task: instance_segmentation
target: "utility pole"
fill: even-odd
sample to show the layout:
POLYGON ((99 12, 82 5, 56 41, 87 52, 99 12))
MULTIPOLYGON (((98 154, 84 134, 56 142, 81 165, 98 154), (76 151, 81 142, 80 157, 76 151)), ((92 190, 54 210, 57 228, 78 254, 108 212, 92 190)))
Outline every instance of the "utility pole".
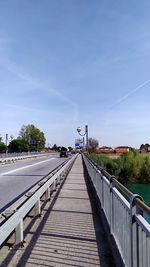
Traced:
POLYGON ((8 152, 8 147, 7 149, 8 141, 8 134, 6 134, 6 155, 8 152))

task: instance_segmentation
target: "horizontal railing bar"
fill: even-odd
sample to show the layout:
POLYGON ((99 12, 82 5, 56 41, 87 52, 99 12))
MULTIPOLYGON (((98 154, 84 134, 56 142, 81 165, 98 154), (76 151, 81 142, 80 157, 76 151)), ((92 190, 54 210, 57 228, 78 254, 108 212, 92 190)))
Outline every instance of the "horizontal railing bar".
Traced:
POLYGON ((106 178, 107 177, 103 175, 102 177, 104 182, 107 184, 110 184, 109 180, 106 178))
MULTIPOLYGON (((102 168, 96 163, 88 157, 88 159, 93 165, 94 166, 99 169, 99 170, 108 180, 112 181, 115 186, 119 189, 130 199, 134 194, 130 191, 122 184, 115 178, 116 177, 111 175, 106 171, 102 169, 104 168, 102 168)), ((145 212, 150 216, 150 207, 147 206, 144 202, 137 198, 136 200, 135 198, 135 203, 141 210, 145 212)))
POLYGON ((0 247, 3 243, 14 230, 20 222, 28 213, 35 205, 36 203, 40 198, 46 191, 50 186, 56 180, 59 175, 73 164, 74 161, 77 155, 76 155, 74 156, 66 162, 66 164, 55 173, 51 178, 52 179, 47 180, 47 182, 38 189, 32 196, 28 198, 24 204, 12 214, 10 218, 5 221, 0 227, 0 247))
POLYGON ((135 202, 136 206, 137 206, 143 211, 150 216, 150 207, 147 206, 144 202, 137 198, 136 200, 135 198, 135 202))
POLYGON ((114 194, 117 198, 120 198, 118 199, 122 202, 121 203, 124 207, 125 208, 128 210, 130 210, 130 204, 129 203, 124 197, 118 190, 117 188, 112 188, 112 190, 114 194))
POLYGON ((150 225, 148 222, 148 217, 150 214, 150 208, 143 201, 142 197, 137 194, 134 194, 130 191, 116 179, 116 177, 109 174, 104 170, 92 161, 91 162, 90 158, 83 154, 83 159, 91 181, 95 189, 95 192, 101 205, 100 205, 105 215, 106 220, 111 233, 115 241, 116 245, 124 266, 131 267, 136 266, 134 267, 142 266, 144 267, 149 266, 150 260, 150 225))
POLYGON ((143 230, 146 234, 146 235, 150 237, 150 224, 144 220, 143 216, 139 215, 135 215, 135 219, 137 223, 143 230))
POLYGON ((130 197, 134 194, 130 191, 116 179, 117 178, 112 177, 113 184, 119 189, 128 197, 130 198, 130 197))
POLYGON ((37 185, 37 184, 50 175, 54 173, 52 172, 55 172, 64 165, 65 165, 68 160, 68 159, 56 167, 47 174, 41 178, 31 186, 24 191, 8 203, 4 206, 1 208, 0 209, 0 213, 4 212, 4 210, 10 208, 10 206, 11 206, 23 196, 29 191, 37 185))
POLYGON ((8 153, 10 152, 4 153, 0 153, 0 158, 13 157, 21 156, 36 155, 42 155, 43 154, 44 155, 49 154, 50 155, 58 153, 56 152, 38 152, 34 151, 36 152, 20 152, 8 153))

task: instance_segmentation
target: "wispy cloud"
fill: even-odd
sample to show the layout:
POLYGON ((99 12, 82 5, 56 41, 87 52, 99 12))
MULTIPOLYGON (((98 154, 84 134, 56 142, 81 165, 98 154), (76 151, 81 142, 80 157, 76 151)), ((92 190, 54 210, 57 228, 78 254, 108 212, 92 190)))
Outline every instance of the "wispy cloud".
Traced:
MULTIPOLYGON (((107 115, 111 115, 110 112, 116 108, 124 102, 128 100, 131 96, 135 94, 139 91, 143 89, 146 85, 150 84, 150 79, 148 80, 147 80, 142 83, 135 88, 130 91, 129 92, 118 99, 104 110, 102 111, 101 109, 101 114, 99 114, 99 119, 100 117, 101 123, 102 123, 106 125, 110 125, 110 122, 107 117, 107 121, 106 119, 107 115)), ((129 118, 131 114, 131 112, 130 111, 130 115, 127 116, 127 110, 125 110, 125 114, 122 113, 116 114, 116 117, 114 118, 113 119, 113 125, 114 123, 114 119, 115 121, 117 117, 120 123, 120 114, 122 114, 121 116, 125 116, 125 118, 129 118)), ((98 112, 97 110, 94 117, 96 117, 98 112)), ((138 119, 137 118, 137 116, 135 117, 134 115, 134 120, 138 119)), ((111 116, 111 120, 112 122, 112 118, 111 116)), ((97 121, 95 124, 96 125, 97 121)))
POLYGON ((137 87, 130 91, 126 94, 120 98, 114 103, 109 107, 107 111, 111 110, 120 104, 125 101, 129 98, 134 94, 140 90, 145 86, 150 83, 150 79, 148 80, 147 80, 139 85, 137 87))
POLYGON ((15 63, 5 58, 6 59, 2 58, 0 60, 0 65, 7 70, 15 75, 22 80, 28 83, 32 86, 37 88, 50 94, 52 94, 70 106, 73 110, 73 119, 75 122, 78 118, 78 107, 77 103, 74 102, 63 94, 62 95, 58 89, 50 88, 47 86, 43 84, 36 79, 35 79, 30 75, 26 72, 19 66, 15 63))
POLYGON ((0 51, 1 53, 5 51, 8 46, 9 46, 10 40, 2 36, 0 36, 0 51))

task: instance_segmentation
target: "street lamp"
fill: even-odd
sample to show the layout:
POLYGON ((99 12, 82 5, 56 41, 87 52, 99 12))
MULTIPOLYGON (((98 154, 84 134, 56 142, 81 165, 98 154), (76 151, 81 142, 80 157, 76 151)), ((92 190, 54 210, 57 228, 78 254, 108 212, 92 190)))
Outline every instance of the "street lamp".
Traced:
POLYGON ((81 134, 81 130, 82 132, 81 127, 77 127, 77 132, 78 132, 80 136, 86 136, 86 150, 88 153, 88 125, 85 125, 85 133, 83 134, 81 134))

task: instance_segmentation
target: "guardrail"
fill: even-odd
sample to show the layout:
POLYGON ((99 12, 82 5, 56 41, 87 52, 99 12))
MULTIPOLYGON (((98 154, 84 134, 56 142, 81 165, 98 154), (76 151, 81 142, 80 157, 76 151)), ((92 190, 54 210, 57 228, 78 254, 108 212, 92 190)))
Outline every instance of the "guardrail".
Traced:
POLYGON ((0 154, 0 163, 5 164, 17 161, 18 160, 29 158, 41 156, 51 155, 56 154, 56 152, 54 153, 55 152, 50 153, 44 152, 25 152, 21 153, 8 153, 0 154))
POLYGON ((132 194, 129 190, 116 180, 114 176, 112 176, 102 169, 98 167, 98 165, 92 161, 84 154, 83 157, 87 170, 92 182, 103 210, 109 226, 110 232, 113 236, 125 266, 130 267, 150 267, 150 225, 144 217, 145 214, 150 216, 150 208, 143 202, 141 197, 136 194, 132 194))
POLYGON ((76 155, 71 158, 71 159, 67 160, 67 163, 60 169, 53 176, 49 175, 43 179, 46 179, 42 182, 40 188, 37 189, 34 193, 30 192, 26 196, 26 201, 25 201, 17 208, 11 213, 11 211, 9 217, 1 223, 0 228, 0 247, 4 242, 15 229, 15 244, 19 244, 19 243, 23 244, 24 237, 23 234, 23 221, 25 217, 34 206, 35 208, 35 215, 40 215, 41 213, 41 205, 40 201, 41 197, 45 194, 45 200, 46 200, 50 199, 51 191, 55 190, 57 185, 67 174, 72 166, 77 155, 76 155))
POLYGON ((0 158, 6 158, 10 157, 23 156, 32 155, 43 154, 43 152, 17 152, 11 153, 7 152, 5 153, 0 153, 0 158))
MULTIPOLYGON (((0 209, 0 214, 4 214, 3 213, 7 208, 7 210, 9 209, 13 209, 13 206, 17 204, 18 202, 20 203, 25 196, 30 192, 30 193, 35 191, 38 187, 39 189, 40 184, 44 182, 45 178, 47 181, 47 178, 52 176, 60 169, 65 165, 68 160, 68 159, 66 160, 59 165, 53 169, 47 174, 43 177, 41 178, 28 188, 24 191, 18 195, 13 199, 1 208, 0 209)), ((0 217, 0 223, 2 219, 0 217)))

